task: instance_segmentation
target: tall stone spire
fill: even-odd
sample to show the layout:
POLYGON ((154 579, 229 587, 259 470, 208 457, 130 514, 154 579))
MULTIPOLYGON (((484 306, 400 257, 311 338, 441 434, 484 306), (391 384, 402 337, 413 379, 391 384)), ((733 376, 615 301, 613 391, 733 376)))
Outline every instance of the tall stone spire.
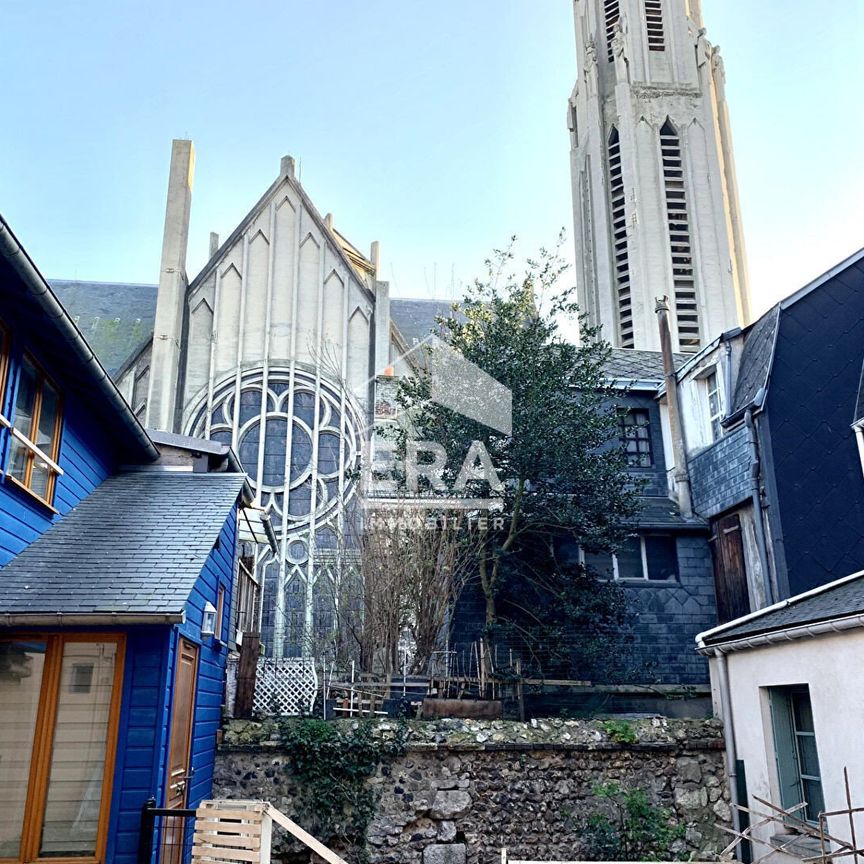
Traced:
POLYGON ((666 293, 671 299, 670 325, 676 349, 692 353, 727 329, 750 322, 750 307, 746 260, 725 91, 725 78, 719 50, 706 39, 698 0, 574 0, 578 77, 569 105, 577 277, 581 307, 592 323, 602 325, 603 336, 617 347, 660 350, 653 299, 666 293))

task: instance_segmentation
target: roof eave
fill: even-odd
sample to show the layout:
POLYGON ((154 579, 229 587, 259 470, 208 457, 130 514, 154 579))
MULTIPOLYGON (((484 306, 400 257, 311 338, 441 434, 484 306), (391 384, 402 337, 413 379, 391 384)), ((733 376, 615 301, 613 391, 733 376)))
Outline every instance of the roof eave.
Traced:
POLYGON ((75 613, 47 612, 8 613, 0 612, 0 627, 12 628, 33 627, 116 626, 166 625, 183 623, 185 616, 183 612, 128 613, 124 612, 89 612, 75 613))
POLYGON ((159 456, 158 450, 83 336, 25 250, 4 218, 0 214, 0 252, 16 272, 31 295, 49 319, 53 321, 87 370, 91 375, 96 387, 108 402, 130 434, 131 441, 145 461, 155 461, 159 456))

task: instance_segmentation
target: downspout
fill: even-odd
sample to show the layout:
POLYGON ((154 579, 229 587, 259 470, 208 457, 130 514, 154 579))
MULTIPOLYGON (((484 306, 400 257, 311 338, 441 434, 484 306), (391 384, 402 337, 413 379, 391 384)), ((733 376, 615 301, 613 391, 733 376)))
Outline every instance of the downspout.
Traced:
POLYGON ((673 477, 678 504, 683 516, 688 517, 692 515, 692 503, 686 449, 683 434, 678 385, 674 365, 669 318, 669 309, 667 297, 656 299, 655 311, 658 317, 658 322, 663 360, 670 431, 675 462, 673 477))
POLYGON ((726 408, 725 415, 727 419, 731 415, 733 399, 732 386, 732 357, 731 359, 732 347, 730 341, 726 341, 724 345, 725 350, 724 365, 724 391, 726 408))
POLYGON ((752 408, 748 408, 745 413, 745 422, 750 453, 750 476, 751 494, 758 555, 762 572, 766 603, 769 606, 776 602, 771 576, 762 506, 760 484, 760 458, 758 440, 752 408))
POLYGON ((721 649, 715 649, 713 654, 717 663, 721 706, 721 718, 724 730, 726 771, 732 809, 733 826, 735 831, 740 833, 741 829, 738 792, 737 775, 737 750, 736 746, 728 666, 726 655, 721 649))

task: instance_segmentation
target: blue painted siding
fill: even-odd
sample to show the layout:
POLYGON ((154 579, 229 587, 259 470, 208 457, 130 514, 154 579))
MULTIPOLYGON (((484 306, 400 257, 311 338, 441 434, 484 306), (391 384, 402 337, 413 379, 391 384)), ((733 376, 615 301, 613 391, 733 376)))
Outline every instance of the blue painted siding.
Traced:
POLYGON ((225 588, 221 644, 210 638, 201 646, 191 760, 194 771, 189 791, 190 806, 194 806, 211 794, 217 735, 221 723, 228 638, 231 616, 232 591, 237 542, 237 506, 232 510, 219 536, 219 542, 211 552, 187 604, 187 620, 181 631, 188 629, 199 636, 204 606, 208 602, 216 605, 219 585, 225 588))
POLYGON ((136 864, 140 829, 141 808, 148 799, 158 794, 161 772, 162 739, 165 733, 166 677, 171 627, 135 628, 128 631, 124 672, 123 695, 118 736, 118 750, 115 768, 109 836, 106 860, 118 864, 136 864))
POLYGON ((129 631, 115 781, 107 859, 115 864, 135 864, 139 837, 141 807, 152 796, 161 807, 165 803, 167 788, 167 766, 177 643, 182 636, 200 647, 191 754, 190 760, 193 774, 189 787, 188 806, 194 807, 211 794, 217 733, 221 724, 225 669, 237 535, 237 509, 235 505, 220 533, 218 547, 212 550, 186 605, 186 622, 171 628, 137 628, 129 631), (219 584, 226 588, 221 646, 213 639, 201 640, 200 633, 204 606, 208 601, 215 606, 219 584))
MULTIPOLYGON (((0 480, 0 568, 47 530, 53 522, 67 513, 81 500, 88 495, 114 470, 116 461, 114 446, 93 406, 82 401, 79 387, 66 380, 63 371, 39 354, 37 348, 28 344, 24 334, 16 332, 12 347, 12 355, 5 389, 0 402, 4 416, 14 421, 13 408, 22 351, 29 351, 58 385, 63 396, 63 417, 58 463, 65 473, 57 479, 53 504, 59 513, 55 514, 31 496, 5 479, 0 480)), ((0 432, 0 469, 5 470, 8 459, 10 433, 3 428, 0 432)))

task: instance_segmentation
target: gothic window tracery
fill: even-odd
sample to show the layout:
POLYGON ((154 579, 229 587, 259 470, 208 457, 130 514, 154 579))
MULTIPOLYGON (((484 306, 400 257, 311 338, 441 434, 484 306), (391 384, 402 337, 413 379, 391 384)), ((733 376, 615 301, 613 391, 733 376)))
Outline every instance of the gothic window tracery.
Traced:
POLYGON ((311 636, 305 629, 329 618, 317 611, 313 590, 319 580, 334 577, 327 560, 345 539, 345 518, 351 518, 364 425, 359 411, 342 388, 302 369, 270 368, 265 376, 261 368, 243 374, 238 391, 234 375, 214 388, 212 401, 197 408, 188 433, 229 444, 236 440, 237 455, 264 507, 268 508, 279 543, 279 554, 267 553, 260 558, 258 568, 264 592, 263 640, 280 656, 302 653, 311 636))

